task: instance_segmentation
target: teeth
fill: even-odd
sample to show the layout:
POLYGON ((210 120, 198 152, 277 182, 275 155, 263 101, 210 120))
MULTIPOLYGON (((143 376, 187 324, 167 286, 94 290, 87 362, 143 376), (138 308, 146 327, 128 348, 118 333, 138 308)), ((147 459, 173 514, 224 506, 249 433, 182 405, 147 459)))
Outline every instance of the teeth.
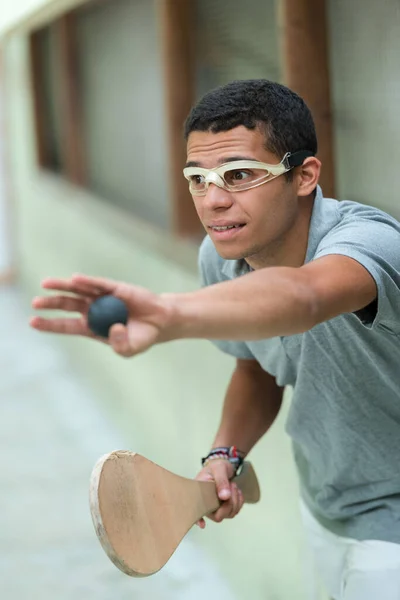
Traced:
POLYGON ((237 225, 238 226, 234 225, 230 226, 218 227, 213 227, 214 230, 219 231, 223 231, 234 228, 238 228, 241 226, 237 225))

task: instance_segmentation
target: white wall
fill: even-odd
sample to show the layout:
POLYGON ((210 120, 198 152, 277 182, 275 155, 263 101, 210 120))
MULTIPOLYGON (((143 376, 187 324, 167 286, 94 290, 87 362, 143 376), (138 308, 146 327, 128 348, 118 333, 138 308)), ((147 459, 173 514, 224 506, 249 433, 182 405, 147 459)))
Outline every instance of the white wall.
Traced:
POLYGON ((351 0, 330 0, 330 24, 333 103, 335 123, 337 172, 339 197, 375 205, 400 218, 400 143, 400 61, 400 4, 398 0, 351 0))
POLYGON ((0 8, 0 37, 12 31, 23 28, 28 23, 37 25, 42 23, 49 19, 53 18, 67 10, 89 0, 14 0, 11 2, 2 2, 0 8))
POLYGON ((81 12, 78 18, 77 45, 80 69, 80 84, 82 88, 83 134, 87 147, 89 186, 101 195, 168 231, 171 225, 170 174, 167 145, 167 130, 162 65, 163 59, 157 20, 156 0, 114 0, 110 2, 95 3, 81 12))
POLYGON ((49 0, 13 0, 13 2, 2 2, 0 10, 0 34, 2 34, 17 22, 49 3, 49 0))
POLYGON ((193 33, 196 38, 197 68, 197 96, 201 95, 215 87, 236 79, 265 78, 279 81, 281 77, 280 56, 278 45, 277 12, 277 0, 229 0, 229 10, 226 0, 196 0, 196 24, 193 33))

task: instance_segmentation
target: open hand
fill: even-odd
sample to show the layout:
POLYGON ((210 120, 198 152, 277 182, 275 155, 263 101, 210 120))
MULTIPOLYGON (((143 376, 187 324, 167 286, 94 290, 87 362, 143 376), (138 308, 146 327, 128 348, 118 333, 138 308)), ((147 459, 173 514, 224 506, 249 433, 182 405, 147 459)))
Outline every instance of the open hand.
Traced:
POLYGON ((114 351, 122 356, 129 357, 145 351, 153 345, 167 340, 166 332, 170 311, 167 303, 161 297, 143 288, 103 278, 91 277, 79 274, 67 279, 45 279, 42 283, 42 287, 47 290, 55 290, 57 294, 37 297, 32 300, 32 307, 36 309, 49 310, 59 310, 71 313, 78 313, 79 317, 33 317, 30 321, 30 326, 39 331, 71 335, 78 335, 98 340, 110 345, 114 351), (106 294, 111 294, 124 301, 128 308, 129 314, 127 325, 116 324, 111 327, 108 339, 95 336, 89 329, 87 317, 90 304, 96 299, 106 294))

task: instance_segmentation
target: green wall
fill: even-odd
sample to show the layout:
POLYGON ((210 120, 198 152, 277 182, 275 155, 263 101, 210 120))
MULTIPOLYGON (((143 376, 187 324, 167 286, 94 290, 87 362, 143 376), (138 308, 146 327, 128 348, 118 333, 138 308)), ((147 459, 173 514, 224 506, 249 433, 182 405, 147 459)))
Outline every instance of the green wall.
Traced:
MULTIPOLYGON (((74 272, 83 272, 134 282, 156 291, 187 291, 197 288, 196 248, 177 243, 143 223, 126 219, 108 204, 49 175, 38 173, 35 168, 31 97, 27 67, 27 44, 24 38, 15 37, 10 43, 5 56, 12 178, 13 182, 15 228, 20 282, 29 297, 40 293, 39 281, 45 276, 67 276, 74 272)), ((223 355, 207 341, 178 341, 160 346, 135 359, 126 360, 114 355, 106 346, 87 340, 59 338, 77 372, 90 381, 98 395, 99 407, 124 430, 131 442, 131 449, 139 452, 167 468, 190 478, 199 470, 199 459, 209 447, 217 427, 225 389, 234 365, 232 358, 223 355)), ((304 600, 302 542, 297 504, 298 494, 289 441, 283 430, 289 399, 287 398, 280 416, 269 434, 258 444, 251 457, 259 475, 263 499, 257 506, 247 507, 239 518, 219 525, 209 524, 205 532, 196 529, 191 534, 215 560, 237 591, 239 600, 248 595, 253 600, 304 600)))

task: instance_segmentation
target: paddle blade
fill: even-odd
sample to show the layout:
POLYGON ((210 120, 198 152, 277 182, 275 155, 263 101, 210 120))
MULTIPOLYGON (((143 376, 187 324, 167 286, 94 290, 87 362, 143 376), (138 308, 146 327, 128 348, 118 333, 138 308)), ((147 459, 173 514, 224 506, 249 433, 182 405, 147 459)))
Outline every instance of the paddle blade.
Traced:
MULTIPOLYGON (((143 577, 156 573, 169 559, 187 532, 201 517, 216 510, 220 505, 213 482, 201 482, 181 477, 166 470, 138 454, 124 451, 117 451, 104 456, 98 461, 93 470, 90 485, 90 507, 93 521, 98 538, 108 556, 119 569, 130 576, 143 577)), ((240 486, 246 488, 245 499, 251 502, 257 501, 259 494, 258 483, 250 464, 237 479, 240 486)))

